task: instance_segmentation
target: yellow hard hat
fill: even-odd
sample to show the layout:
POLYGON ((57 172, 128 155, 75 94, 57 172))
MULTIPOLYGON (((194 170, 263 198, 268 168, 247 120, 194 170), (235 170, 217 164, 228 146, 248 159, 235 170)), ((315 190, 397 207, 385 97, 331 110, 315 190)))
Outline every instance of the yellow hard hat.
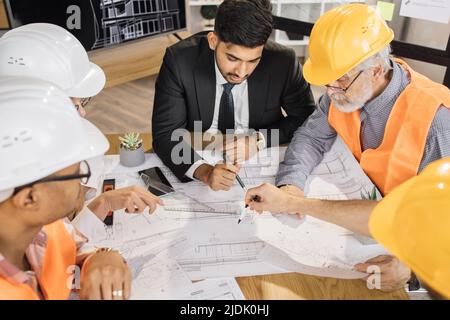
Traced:
POLYGON ((434 162, 425 168, 421 174, 409 180, 392 191, 376 206, 371 216, 369 224, 370 231, 374 238, 383 245, 394 255, 411 268, 419 278, 437 292, 450 299, 450 157, 434 162))
POLYGON ((392 41, 394 34, 380 15, 372 8, 364 4, 345 4, 337 7, 327 12, 320 17, 315 24, 311 32, 308 50, 309 50, 309 57, 305 64, 303 69, 304 77, 309 83, 316 85, 323 85, 331 83, 337 80, 359 64, 382 49, 392 41))

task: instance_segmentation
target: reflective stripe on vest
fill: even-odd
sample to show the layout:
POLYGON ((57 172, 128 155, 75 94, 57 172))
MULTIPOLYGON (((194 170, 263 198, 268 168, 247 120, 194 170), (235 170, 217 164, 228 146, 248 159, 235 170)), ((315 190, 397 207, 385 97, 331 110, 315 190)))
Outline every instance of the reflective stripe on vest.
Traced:
POLYGON ((410 77, 410 82, 398 98, 393 107, 385 128, 383 139, 379 147, 375 149, 368 149, 362 152, 360 137, 360 110, 350 113, 340 112, 331 102, 328 117, 328 121, 347 145, 365 172, 384 195, 388 193, 397 186, 417 174, 422 159, 429 130, 439 106, 450 108, 450 90, 446 87, 431 80, 413 70, 403 61, 396 59, 399 64, 406 70, 410 77))
MULTIPOLYGON (((75 265, 76 259, 76 244, 64 225, 63 220, 59 220, 51 224, 44 226, 44 230, 47 236, 47 244, 41 273, 38 279, 40 287, 44 295, 45 299, 56 300, 64 300, 68 298, 71 290, 68 281, 71 274, 67 272, 69 267, 75 265)), ((0 277, 0 299, 29 300, 39 300, 38 294, 27 284, 17 284, 0 277)))

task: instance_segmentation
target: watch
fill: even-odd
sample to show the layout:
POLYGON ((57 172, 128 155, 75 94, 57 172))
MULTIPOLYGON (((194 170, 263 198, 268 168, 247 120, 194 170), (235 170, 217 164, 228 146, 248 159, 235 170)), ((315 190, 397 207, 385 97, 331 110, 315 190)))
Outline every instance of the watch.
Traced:
POLYGON ((253 134, 256 138, 256 142, 257 150, 259 151, 263 150, 266 146, 266 143, 264 135, 260 132, 259 131, 255 131, 253 134))
POLYGON ((411 271, 411 276, 409 282, 408 280, 407 285, 408 291, 416 291, 420 289, 421 289, 421 284, 419 280, 413 271, 412 273, 411 271))

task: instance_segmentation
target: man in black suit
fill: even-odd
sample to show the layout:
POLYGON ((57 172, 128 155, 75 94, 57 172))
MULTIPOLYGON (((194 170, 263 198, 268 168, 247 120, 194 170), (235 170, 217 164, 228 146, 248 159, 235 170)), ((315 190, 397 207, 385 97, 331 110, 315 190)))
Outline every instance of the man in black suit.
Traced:
POLYGON ((153 132, 153 147, 156 153, 181 181, 189 181, 193 178, 200 180, 207 184, 214 190, 228 190, 233 183, 239 170, 239 163, 249 158, 263 147, 289 142, 294 132, 314 110, 314 100, 308 83, 303 79, 301 67, 293 50, 277 44, 268 40, 273 28, 270 0, 226 0, 219 6, 216 18, 214 32, 197 34, 168 48, 157 80, 152 124, 153 132), (228 163, 219 163, 214 166, 207 163, 185 142, 173 138, 173 132, 178 129, 183 129, 193 132, 195 121, 202 121, 195 129, 202 132, 227 134, 227 142, 223 147, 227 154, 228 163), (228 139, 230 133, 235 135, 234 139, 228 139), (287 116, 283 116, 282 109, 286 112, 287 116))

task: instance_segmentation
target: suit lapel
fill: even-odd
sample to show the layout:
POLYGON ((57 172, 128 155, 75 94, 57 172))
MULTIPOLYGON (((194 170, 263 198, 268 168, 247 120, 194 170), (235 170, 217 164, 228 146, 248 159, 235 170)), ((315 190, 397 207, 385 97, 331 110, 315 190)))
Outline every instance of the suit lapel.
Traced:
POLYGON ((262 70, 264 69, 259 67, 261 66, 257 66, 253 74, 249 77, 248 82, 249 109, 249 128, 259 128, 259 124, 262 117, 266 108, 267 100, 270 87, 270 75, 262 70))
POLYGON ((197 99, 199 106, 199 111, 202 122, 203 130, 206 130, 211 126, 214 113, 216 82, 214 61, 214 52, 208 47, 206 39, 202 44, 203 48, 198 60, 194 75, 197 99))

